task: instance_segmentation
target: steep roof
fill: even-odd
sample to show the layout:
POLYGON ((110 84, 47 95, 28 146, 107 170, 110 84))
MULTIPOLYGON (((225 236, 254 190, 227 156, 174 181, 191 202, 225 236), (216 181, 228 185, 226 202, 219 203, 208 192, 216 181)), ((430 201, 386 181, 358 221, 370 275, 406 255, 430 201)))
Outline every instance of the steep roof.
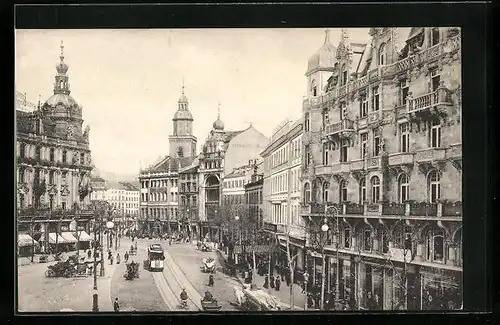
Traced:
POLYGON ((199 164, 199 157, 197 156, 193 158, 192 159, 191 163, 183 167, 179 170, 179 173, 190 172, 191 172, 195 169, 198 168, 199 164))
POLYGON ((172 157, 167 155, 161 160, 158 163, 147 169, 147 171, 152 172, 163 172, 168 171, 173 172, 177 172, 182 168, 190 165, 192 162, 194 158, 192 157, 188 157, 180 158, 172 157))
POLYGON ((112 181, 108 182, 108 188, 111 189, 121 190, 132 191, 139 191, 139 187, 129 182, 121 182, 112 181))

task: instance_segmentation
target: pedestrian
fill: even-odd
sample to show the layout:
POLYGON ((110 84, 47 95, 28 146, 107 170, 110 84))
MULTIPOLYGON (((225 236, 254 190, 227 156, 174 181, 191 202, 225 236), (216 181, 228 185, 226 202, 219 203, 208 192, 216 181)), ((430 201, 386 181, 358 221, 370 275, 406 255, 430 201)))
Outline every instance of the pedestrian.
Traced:
POLYGON ((117 264, 120 264, 120 255, 118 251, 116 257, 117 264))
POLYGON ((113 265, 114 259, 112 255, 111 256, 109 260, 110 261, 110 265, 113 265))
POLYGON ((112 256, 112 253, 110 249, 108 251, 108 260, 111 260, 112 256))
POLYGON ((244 281, 247 285, 249 282, 249 272, 246 270, 245 269, 244 276, 244 281))
POLYGON ((348 304, 349 310, 356 310, 356 302, 353 296, 351 295, 348 300, 348 304))
POLYGON ((271 288, 274 289, 275 287, 275 280, 274 275, 271 275, 270 278, 270 283, 269 283, 271 288))
POLYGON ((118 298, 115 298, 114 305, 114 310, 115 312, 119 312, 120 311, 119 308, 120 308, 119 305, 118 298))
POLYGON ((211 287, 215 286, 214 285, 214 278, 212 274, 210 274, 209 277, 209 281, 208 285, 211 287))
POLYGON ((374 302, 375 310, 379 310, 383 309, 381 307, 381 303, 378 293, 375 293, 374 298, 374 302))
POLYGON ((267 289, 268 287, 269 289, 269 278, 267 274, 265 277, 265 281, 263 287, 267 289))
POLYGON ((135 242, 135 251, 137 251, 137 242, 135 242))
POLYGON ((285 275, 285 278, 287 286, 290 286, 291 284, 291 272, 289 271, 287 271, 285 275))
POLYGON ((127 251, 126 251, 124 255, 125 263, 129 262, 128 261, 129 255, 127 251))
POLYGON ((366 303, 368 311, 369 310, 376 310, 376 304, 375 300, 372 296, 372 294, 369 290, 367 293, 367 303, 366 303))
POLYGON ((284 267, 282 267, 284 266, 280 267, 280 271, 281 281, 285 281, 285 272, 286 272, 284 267))
POLYGON ((276 277, 275 283, 275 287, 276 291, 279 291, 280 290, 281 280, 280 282, 280 277, 278 277, 280 276, 276 277))

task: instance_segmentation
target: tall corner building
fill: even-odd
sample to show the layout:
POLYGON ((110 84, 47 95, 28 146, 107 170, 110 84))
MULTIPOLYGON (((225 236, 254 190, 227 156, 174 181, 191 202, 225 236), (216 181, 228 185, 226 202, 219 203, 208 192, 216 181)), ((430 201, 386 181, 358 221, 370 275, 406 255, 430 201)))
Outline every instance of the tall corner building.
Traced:
POLYGON ((173 134, 169 136, 169 155, 164 156, 152 166, 140 171, 138 178, 141 184, 140 195, 140 229, 151 234, 158 234, 166 232, 177 231, 181 231, 181 217, 178 210, 179 202, 179 170, 187 166, 191 165, 196 156, 196 150, 197 140, 193 133, 193 118, 189 108, 188 100, 183 91, 178 101, 178 108, 173 117, 173 134))
POLYGON ((340 298, 354 298, 361 309, 367 308, 367 293, 378 296, 380 308, 385 310, 458 309, 462 306, 462 244, 461 37, 459 28, 370 28, 368 43, 352 42, 346 30, 342 29, 340 42, 334 46, 327 30, 323 46, 309 59, 305 76, 307 80, 307 97, 303 102, 304 133, 302 138, 303 150, 301 194, 302 198, 301 214, 307 224, 308 236, 306 245, 312 250, 306 257, 306 265, 312 281, 320 282, 324 274, 328 292, 339 292, 340 298), (324 247, 326 264, 322 266, 322 257, 317 247, 324 247), (320 231, 326 219, 328 231, 320 231), (323 238, 319 246, 317 238, 323 238))

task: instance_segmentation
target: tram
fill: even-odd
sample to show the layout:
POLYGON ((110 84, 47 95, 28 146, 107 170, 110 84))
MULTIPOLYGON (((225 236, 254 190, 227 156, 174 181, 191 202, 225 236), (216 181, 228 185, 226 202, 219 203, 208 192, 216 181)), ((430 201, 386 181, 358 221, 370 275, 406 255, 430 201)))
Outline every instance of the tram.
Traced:
POLYGON ((161 245, 159 244, 153 244, 148 247, 148 258, 145 262, 145 266, 147 270, 152 271, 163 271, 164 267, 164 263, 165 257, 164 251, 161 245))

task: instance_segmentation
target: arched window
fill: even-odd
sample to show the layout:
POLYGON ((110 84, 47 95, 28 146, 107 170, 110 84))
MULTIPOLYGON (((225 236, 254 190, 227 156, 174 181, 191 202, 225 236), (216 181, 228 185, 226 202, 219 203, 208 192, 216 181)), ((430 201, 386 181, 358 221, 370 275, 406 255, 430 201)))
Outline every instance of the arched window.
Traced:
POLYGON ((382 43, 379 48, 379 65, 383 65, 387 64, 386 59, 386 44, 384 43, 382 43))
POLYGON ((328 202, 329 196, 329 184, 330 186, 329 182, 324 182, 323 185, 323 201, 324 203, 328 202))
POLYGON ((313 79, 311 82, 311 94, 314 98, 315 97, 318 95, 317 86, 316 80, 313 79))
POLYGON ((360 200, 360 204, 362 204, 367 201, 366 184, 366 179, 367 178, 363 177, 359 180, 359 186, 360 186, 359 190, 360 190, 359 196, 360 200))
POLYGON ((67 162, 67 152, 65 149, 62 154, 62 162, 65 163, 67 162))
POLYGON ((444 233, 442 229, 430 229, 427 233, 426 253, 426 257, 429 261, 440 262, 444 262, 445 246, 444 233))
POLYGON ((372 203, 378 203, 380 199, 380 181, 378 177, 376 176, 375 176, 371 178, 371 195, 372 203))
POLYGON ((440 39, 440 37, 439 28, 435 27, 431 29, 431 46, 437 45, 439 43, 440 39))
POLYGON ((362 235, 363 237, 363 250, 367 251, 371 251, 372 247, 372 232, 370 228, 365 228, 362 235))
POLYGON ((440 175, 438 171, 437 170, 433 170, 429 173, 428 177, 429 185, 428 183, 429 193, 429 201, 432 203, 436 203, 440 198, 440 175))
POLYGON ((346 66, 344 63, 342 66, 342 78, 341 85, 345 85, 347 82, 347 73, 346 66))
POLYGON ((344 181, 341 181, 339 185, 340 189, 340 202, 344 202, 347 201, 347 182, 343 180, 344 181))
POLYGON ((25 158, 26 156, 26 144, 22 143, 20 145, 19 154, 21 158, 25 158))
POLYGON ((405 203, 405 201, 409 200, 409 179, 408 175, 404 174, 403 174, 399 177, 398 184, 398 199, 399 203, 405 203))
POLYGON ((53 162, 55 161, 55 150, 54 148, 50 148, 50 152, 49 157, 50 155, 50 161, 53 162))
POLYGON ((311 193, 310 184, 308 183, 307 182, 304 186, 304 203, 310 203, 311 201, 311 193))
POLYGON ((35 151, 35 155, 36 159, 40 160, 41 158, 41 147, 37 146, 35 151))

